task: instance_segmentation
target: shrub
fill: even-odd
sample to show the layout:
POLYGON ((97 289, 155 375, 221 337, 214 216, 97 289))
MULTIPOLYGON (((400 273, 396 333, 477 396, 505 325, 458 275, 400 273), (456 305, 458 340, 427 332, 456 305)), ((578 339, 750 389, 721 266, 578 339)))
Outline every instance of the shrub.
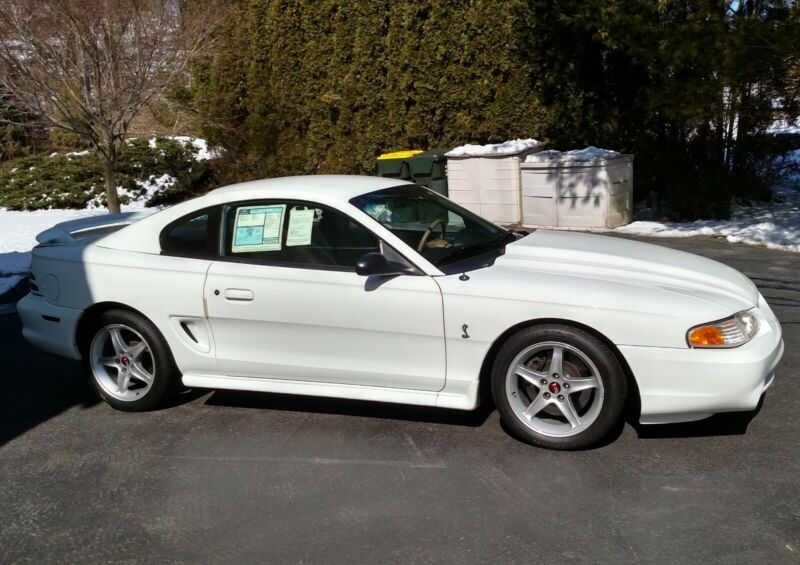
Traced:
MULTIPOLYGON (((16 210, 30 210, 54 208, 79 208, 105 206, 103 176, 100 162, 95 155, 87 151, 66 153, 40 154, 9 161, 0 172, 0 206, 16 210)), ((131 139, 118 162, 118 183, 122 204, 128 203, 133 200, 143 200, 149 206, 176 202, 202 193, 215 186, 215 175, 210 161, 197 161, 194 157, 191 145, 173 139, 160 137, 149 139, 131 139)))

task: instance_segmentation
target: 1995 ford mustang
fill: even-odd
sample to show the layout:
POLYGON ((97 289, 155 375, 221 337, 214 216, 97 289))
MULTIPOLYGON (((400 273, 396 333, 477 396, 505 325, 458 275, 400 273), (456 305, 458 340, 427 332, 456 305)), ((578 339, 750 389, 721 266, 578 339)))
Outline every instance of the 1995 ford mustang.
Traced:
POLYGON ((131 412, 159 407, 182 386, 325 396, 474 410, 482 387, 491 392, 502 419, 513 433, 530 444, 557 449, 579 449, 600 441, 621 420, 627 401, 639 407, 642 424, 693 421, 721 412, 753 410, 770 383, 783 350, 780 324, 752 282, 738 271, 708 259, 652 245, 603 236, 539 230, 529 234, 505 230, 425 188, 393 179, 347 176, 309 176, 250 182, 226 187, 151 215, 127 214, 63 223, 39 235, 33 257, 30 292, 18 305, 26 340, 49 352, 83 361, 97 391, 113 407, 131 412))

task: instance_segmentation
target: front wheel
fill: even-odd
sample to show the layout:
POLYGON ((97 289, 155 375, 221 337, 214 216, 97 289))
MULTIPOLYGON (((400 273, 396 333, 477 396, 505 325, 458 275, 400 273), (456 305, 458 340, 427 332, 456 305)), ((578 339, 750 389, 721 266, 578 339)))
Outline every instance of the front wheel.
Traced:
POLYGON ((124 310, 111 310, 102 314, 96 323, 84 357, 90 377, 95 388, 103 399, 114 408, 125 411, 141 411, 153 409, 170 399, 178 390, 180 383, 180 375, 164 338, 151 322, 139 314, 124 310))
POLYGON ((627 394, 627 385, 624 371, 614 352, 598 338, 585 331, 565 325, 548 324, 524 329, 511 337, 501 348, 495 361, 492 377, 492 393, 502 419, 512 432, 526 442, 542 447, 561 450, 571 450, 589 447, 602 439, 620 422, 627 394))

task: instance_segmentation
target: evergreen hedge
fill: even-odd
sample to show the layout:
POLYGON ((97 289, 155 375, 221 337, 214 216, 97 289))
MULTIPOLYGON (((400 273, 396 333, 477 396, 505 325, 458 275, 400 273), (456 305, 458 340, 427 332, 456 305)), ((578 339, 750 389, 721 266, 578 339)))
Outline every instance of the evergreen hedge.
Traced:
POLYGON ((759 3, 712 0, 399 0, 233 0, 230 15, 218 32, 212 56, 196 63, 190 95, 204 125, 204 136, 230 150, 224 181, 290 174, 329 173, 373 173, 375 156, 388 150, 447 148, 468 142, 482 143, 529 136, 547 138, 555 148, 564 149, 594 145, 636 154, 636 194, 665 205, 679 217, 725 216, 731 196, 770 196, 752 163, 765 127, 779 114, 789 118, 797 117, 800 82, 800 9, 791 0, 767 0, 759 3), (735 117, 739 132, 731 132, 735 117))
POLYGON ((225 27, 220 30, 214 57, 194 66, 194 99, 206 125, 204 135, 230 150, 240 164, 246 163, 242 176, 275 176, 287 174, 375 172, 374 158, 382 152, 407 148, 451 147, 468 141, 501 140, 510 135, 529 136, 541 133, 544 115, 532 90, 532 68, 521 58, 518 27, 526 2, 519 0, 501 2, 485 1, 424 0, 417 2, 377 0, 366 2, 331 0, 252 0, 235 2, 225 27))
MULTIPOLYGON (((15 210, 32 210, 54 208, 82 208, 105 205, 103 173, 99 159, 89 151, 41 154, 15 159, 5 163, 0 171, 0 206, 15 210)), ((153 148, 149 139, 130 139, 118 160, 117 185, 125 191, 120 199, 123 204, 143 196, 147 191, 147 182, 153 177, 158 178, 165 174, 177 179, 169 188, 156 194, 147 202, 148 206, 177 202, 204 192, 215 185, 211 161, 195 161, 190 146, 168 138, 156 138, 153 148)))

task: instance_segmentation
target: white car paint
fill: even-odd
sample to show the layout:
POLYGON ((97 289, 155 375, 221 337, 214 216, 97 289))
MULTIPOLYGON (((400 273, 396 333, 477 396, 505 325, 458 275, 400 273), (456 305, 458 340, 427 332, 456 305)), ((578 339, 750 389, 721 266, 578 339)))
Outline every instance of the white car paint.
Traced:
POLYGON ((216 261, 209 269, 205 289, 209 320, 215 340, 219 366, 239 376, 256 377, 264 375, 289 380, 438 391, 444 387, 446 363, 440 290, 433 278, 426 276, 397 277, 370 291, 365 291, 365 277, 349 272, 300 269, 216 261), (224 294, 234 289, 248 289, 251 299, 225 299, 224 294), (218 290, 224 295, 222 301, 213 293, 218 290))
POLYGON ((641 399, 641 421, 647 423, 690 421, 718 412, 753 409, 768 386, 783 350, 780 324, 751 281, 734 269, 704 258, 648 244, 595 235, 538 231, 510 244, 492 266, 470 271, 467 277, 443 273, 395 235, 348 202, 355 196, 404 184, 394 179, 344 176, 309 176, 250 182, 223 188, 149 216, 96 218, 81 223, 80 232, 63 224, 38 236, 43 243, 34 250, 32 272, 43 287, 41 296, 29 294, 18 305, 25 336, 34 346, 79 360, 76 329, 84 312, 95 304, 117 303, 141 312, 163 332, 187 386, 294 393, 470 409, 477 407, 480 373, 495 344, 516 327, 539 320, 560 320, 591 328, 618 349, 634 376, 641 399), (423 276, 400 276, 376 287, 353 272, 301 269, 160 255, 159 233, 172 221, 209 206, 266 198, 305 200, 335 208, 364 226, 414 264, 423 276), (688 328, 752 308, 760 323, 758 333, 750 342, 735 349, 701 350, 688 348, 685 339, 688 328), (91 237, 91 228, 121 222, 130 224, 110 234, 91 237), (190 325, 198 341, 188 340, 180 322, 190 325))

